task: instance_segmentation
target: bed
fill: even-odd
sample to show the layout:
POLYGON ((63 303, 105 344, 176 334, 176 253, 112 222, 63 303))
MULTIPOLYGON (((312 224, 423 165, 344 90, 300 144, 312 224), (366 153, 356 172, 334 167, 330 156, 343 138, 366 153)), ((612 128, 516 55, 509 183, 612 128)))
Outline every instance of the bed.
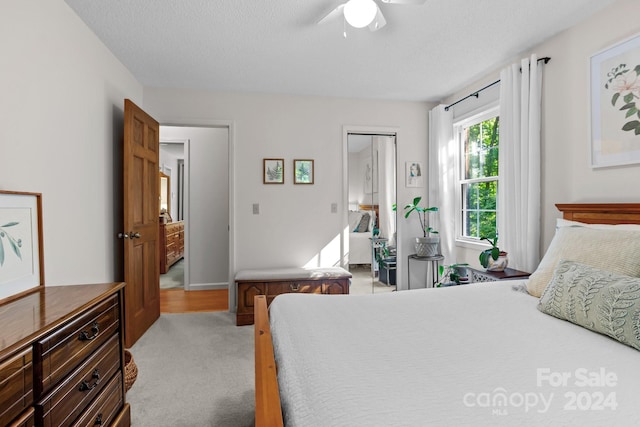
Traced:
MULTIPOLYGON (((612 293, 621 282, 632 293, 640 293, 640 280, 603 269, 600 255, 592 266, 569 258, 583 249, 589 262, 590 245, 574 238, 597 236, 594 248, 616 247, 623 258, 628 244, 632 258, 626 267, 640 278, 637 254, 640 217, 640 204, 557 205, 564 218, 538 269, 530 280, 488 283, 364 296, 339 296, 285 295, 275 298, 268 313, 265 300, 256 300, 256 426, 326 426, 503 425, 635 425, 640 417, 640 345, 640 302, 634 307, 630 298, 617 299, 636 316, 621 326, 619 315, 612 323, 621 336, 599 332, 600 322, 581 325, 574 322, 585 320, 568 310, 562 319, 557 301, 572 301, 576 280, 585 280, 612 293), (539 296, 533 296, 535 283, 549 273, 552 277, 539 296), (556 251, 563 256, 549 265, 556 251), (584 224, 629 224, 621 226, 584 224)), ((601 317, 602 304, 589 293, 585 306, 601 317)), ((621 263, 617 259, 602 264, 616 270, 621 263)))

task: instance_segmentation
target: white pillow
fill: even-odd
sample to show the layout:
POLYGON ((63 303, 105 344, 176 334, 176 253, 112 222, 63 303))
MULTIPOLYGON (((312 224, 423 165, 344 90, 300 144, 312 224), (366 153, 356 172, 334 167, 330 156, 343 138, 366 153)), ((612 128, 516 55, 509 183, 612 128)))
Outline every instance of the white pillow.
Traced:
POLYGON ((539 297, 550 281, 557 264, 560 260, 569 260, 574 261, 615 273, 635 277, 640 277, 640 231, 608 228, 603 229, 579 226, 564 226, 558 228, 554 237, 542 260, 536 270, 530 277, 527 284, 527 291, 534 296, 539 297))

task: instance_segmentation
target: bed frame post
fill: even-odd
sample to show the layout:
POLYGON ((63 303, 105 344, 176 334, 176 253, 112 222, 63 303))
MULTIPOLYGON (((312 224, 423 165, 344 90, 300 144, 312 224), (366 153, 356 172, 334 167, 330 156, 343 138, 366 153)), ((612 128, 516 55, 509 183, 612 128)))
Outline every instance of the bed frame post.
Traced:
POLYGON ((283 421, 277 377, 277 371, 270 328, 266 297, 262 294, 254 297, 254 306, 255 366, 255 427, 278 427, 283 426, 283 421))

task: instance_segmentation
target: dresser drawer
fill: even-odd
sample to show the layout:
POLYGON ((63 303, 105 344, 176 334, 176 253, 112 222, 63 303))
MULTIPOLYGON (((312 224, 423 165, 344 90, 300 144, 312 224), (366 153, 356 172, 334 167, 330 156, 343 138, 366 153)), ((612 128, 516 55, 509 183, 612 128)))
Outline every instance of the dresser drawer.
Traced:
POLYGON ((8 427, 35 427, 35 415, 33 407, 31 407, 26 411, 18 418, 13 421, 8 427))
POLYGON ((123 400, 121 380, 121 374, 119 371, 114 378, 109 383, 100 394, 81 416, 71 425, 74 427, 83 427, 106 426, 111 425, 123 404, 123 400))
POLYGON ((266 295, 269 297, 274 297, 281 294, 288 293, 315 293, 317 294, 322 293, 322 283, 317 281, 309 281, 301 280, 297 281, 276 282, 271 282, 267 283, 267 288, 266 295))
POLYGON ((33 403, 33 373, 32 354, 31 347, 29 347, 0 362, 0 426, 7 425, 18 416, 33 403))
POLYGON ((121 353, 119 344, 120 340, 119 334, 114 334, 102 347, 83 363, 44 399, 35 405, 37 418, 43 420, 43 427, 69 426, 82 413, 89 404, 101 391, 108 382, 120 368, 120 357, 121 353))
POLYGON ((119 305, 117 296, 112 296, 61 328, 46 338, 34 344, 34 358, 42 360, 41 371, 36 373, 34 388, 38 397, 49 390, 99 347, 103 344, 119 330, 119 305))

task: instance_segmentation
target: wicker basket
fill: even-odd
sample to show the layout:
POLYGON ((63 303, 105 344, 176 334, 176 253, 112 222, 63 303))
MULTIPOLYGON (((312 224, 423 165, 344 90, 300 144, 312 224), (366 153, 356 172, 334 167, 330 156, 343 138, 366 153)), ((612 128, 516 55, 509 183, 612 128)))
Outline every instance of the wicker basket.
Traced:
POLYGON ((137 366, 134 361, 132 354, 127 350, 125 348, 125 374, 124 378, 125 386, 125 392, 127 392, 132 386, 136 380, 138 372, 137 366))

